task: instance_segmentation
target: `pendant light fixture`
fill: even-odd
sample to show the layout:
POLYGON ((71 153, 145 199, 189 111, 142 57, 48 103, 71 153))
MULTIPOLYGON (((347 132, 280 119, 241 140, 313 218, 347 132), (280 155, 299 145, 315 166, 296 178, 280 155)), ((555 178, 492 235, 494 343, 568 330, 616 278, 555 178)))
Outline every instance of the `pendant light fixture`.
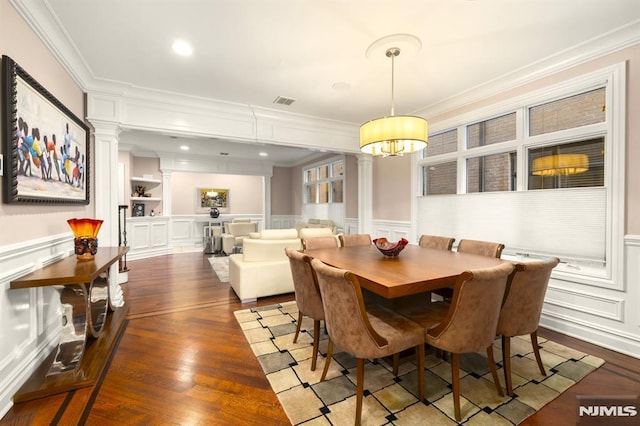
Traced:
POLYGON ((392 68, 391 77, 391 112, 390 116, 374 119, 361 125, 360 130, 360 148, 362 152, 374 155, 397 156, 418 151, 427 147, 428 135, 428 123, 423 117, 400 115, 396 116, 394 109, 394 71, 395 59, 400 53, 400 47, 391 47, 386 50, 385 55, 391 59, 392 68))

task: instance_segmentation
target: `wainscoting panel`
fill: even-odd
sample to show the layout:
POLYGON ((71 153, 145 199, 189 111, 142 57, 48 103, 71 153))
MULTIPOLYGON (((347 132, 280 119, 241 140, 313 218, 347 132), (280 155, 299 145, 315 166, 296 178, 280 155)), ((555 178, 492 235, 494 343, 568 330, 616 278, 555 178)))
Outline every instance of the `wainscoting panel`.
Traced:
POLYGON ((302 217, 297 215, 271 215, 271 224, 266 229, 285 229, 294 228, 298 223, 302 222, 302 217))
POLYGON ((10 282, 40 268, 73 254, 73 237, 70 233, 62 234, 0 247, 0 285, 4 291, 0 293, 0 366, 0 418, 11 408, 13 396, 56 346, 61 329, 60 312, 61 308, 57 292, 54 288, 38 288, 10 290, 10 282))
POLYGON ((640 357, 640 235, 625 236, 624 243, 624 283, 616 283, 616 287, 625 290, 606 289, 576 281, 558 280, 552 277, 546 297, 541 320, 541 325, 550 329, 636 357, 640 357))
POLYGON ((617 297, 609 297, 582 290, 582 291, 571 290, 561 287, 562 281, 559 281, 560 285, 554 284, 553 279, 549 285, 545 299, 545 303, 549 305, 553 305, 556 309, 564 311, 574 311, 622 322, 624 320, 623 315, 624 299, 617 297))

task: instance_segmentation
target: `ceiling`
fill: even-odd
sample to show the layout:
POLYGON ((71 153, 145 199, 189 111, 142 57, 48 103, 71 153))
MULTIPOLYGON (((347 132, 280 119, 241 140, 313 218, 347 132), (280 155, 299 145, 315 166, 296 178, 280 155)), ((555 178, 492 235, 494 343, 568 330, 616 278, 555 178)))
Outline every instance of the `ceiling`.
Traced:
MULTIPOLYGON (((537 64, 547 66, 550 58, 560 54, 564 60, 576 48, 588 48, 604 35, 640 19, 638 0, 236 0, 38 0, 46 3, 84 62, 95 83, 116 84, 189 95, 358 124, 389 113, 391 105, 391 62, 380 49, 367 57, 367 48, 378 39, 395 34, 411 34, 422 43, 412 51, 404 48, 395 64, 395 114, 408 114, 424 112, 450 98, 491 82, 507 79, 523 69, 534 70, 537 64), (175 38, 187 41, 193 46, 193 55, 186 57, 178 56, 170 49, 175 38), (279 96, 295 99, 289 107, 272 103, 279 96)), ((180 144, 215 146, 215 152, 235 151, 229 155, 256 155, 256 150, 228 142, 196 139, 175 140, 167 136, 154 139, 164 149, 177 150, 180 144)), ((269 161, 291 163, 307 157, 309 150, 271 146, 269 161)), ((125 135, 123 142, 135 144, 139 134, 125 135)), ((15 0, 26 4, 29 0, 15 0)))

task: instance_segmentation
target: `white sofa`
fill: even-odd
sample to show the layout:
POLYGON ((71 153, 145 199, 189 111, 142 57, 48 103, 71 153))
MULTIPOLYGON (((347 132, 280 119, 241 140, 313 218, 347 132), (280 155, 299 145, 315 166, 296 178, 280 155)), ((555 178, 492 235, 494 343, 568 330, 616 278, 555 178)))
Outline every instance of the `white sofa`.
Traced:
POLYGON ((293 281, 288 258, 285 253, 286 246, 297 250, 302 248, 300 239, 296 229, 273 229, 251 234, 249 238, 245 237, 243 241, 243 252, 229 255, 229 277, 230 285, 236 294, 243 303, 254 301, 260 297, 288 293, 294 291, 293 281))

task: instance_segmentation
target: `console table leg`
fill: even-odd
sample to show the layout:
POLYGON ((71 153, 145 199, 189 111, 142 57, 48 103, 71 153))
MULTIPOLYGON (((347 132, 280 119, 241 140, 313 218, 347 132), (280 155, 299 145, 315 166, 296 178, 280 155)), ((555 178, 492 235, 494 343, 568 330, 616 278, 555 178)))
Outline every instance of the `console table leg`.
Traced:
POLYGON ((102 333, 107 316, 109 305, 109 271, 102 273, 89 285, 89 294, 87 306, 88 312, 87 321, 89 330, 89 336, 96 338, 100 336, 102 333))
POLYGON ((87 333, 87 294, 85 284, 67 284, 69 285, 55 287, 59 294, 62 311, 62 329, 56 354, 53 362, 47 374, 51 375, 73 370, 78 366, 82 358, 84 351, 87 333))

